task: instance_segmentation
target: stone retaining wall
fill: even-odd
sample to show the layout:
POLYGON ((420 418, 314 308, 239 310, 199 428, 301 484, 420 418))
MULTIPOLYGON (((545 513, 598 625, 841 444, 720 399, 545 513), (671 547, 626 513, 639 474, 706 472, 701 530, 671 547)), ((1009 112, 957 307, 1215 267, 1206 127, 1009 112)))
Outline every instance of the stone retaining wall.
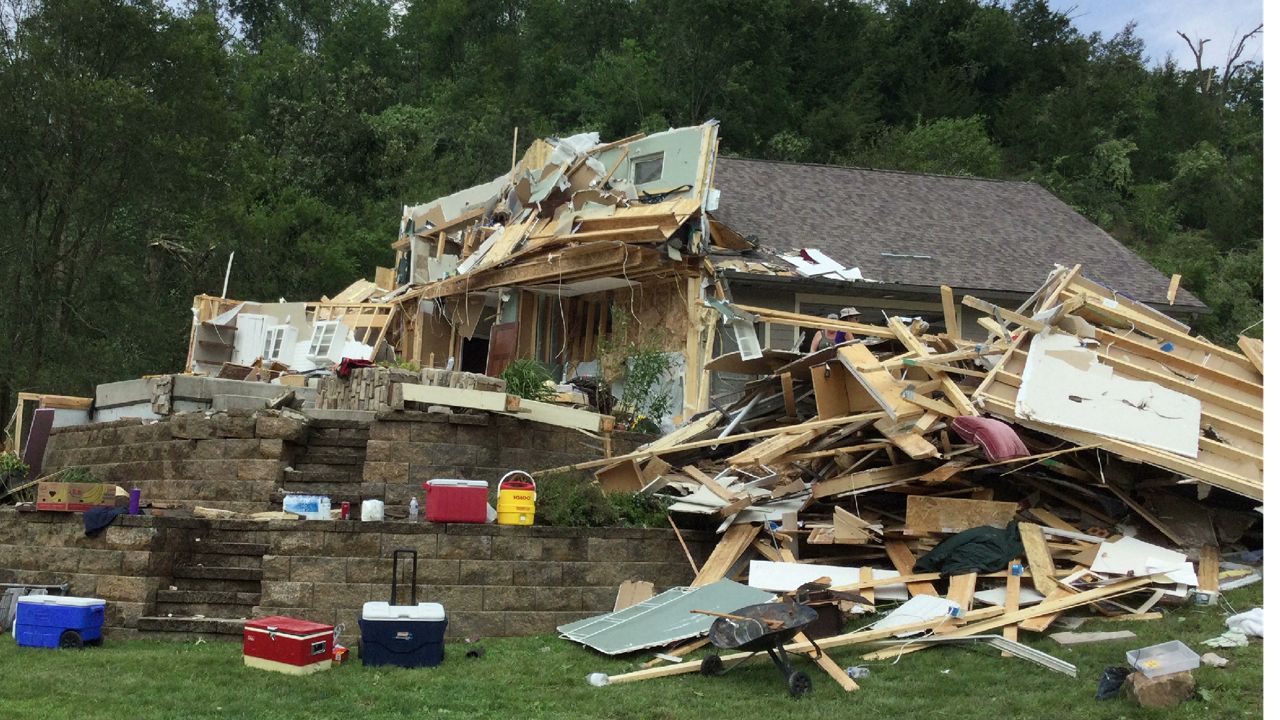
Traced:
MULTIPOLYGON (((138 618, 153 611, 156 590, 168 587, 172 569, 205 538, 264 545, 260 604, 254 615, 288 614, 347 627, 345 637, 354 642, 359 633, 357 620, 364 601, 389 599, 392 551, 403 546, 419 553, 418 600, 441 602, 449 613, 449 637, 519 635, 553 631, 556 625, 611 610, 619 583, 629 579, 649 580, 661 589, 690 582, 693 573, 672 531, 658 529, 511 527, 488 525, 446 525, 402 522, 284 521, 265 522, 123 515, 97 539, 84 538, 80 514, 18 511, 0 508, 0 582, 69 583, 74 594, 108 599, 107 628, 118 633, 136 629, 138 618)), ((686 541, 697 560, 702 561, 713 547, 713 537, 686 532, 686 541)))

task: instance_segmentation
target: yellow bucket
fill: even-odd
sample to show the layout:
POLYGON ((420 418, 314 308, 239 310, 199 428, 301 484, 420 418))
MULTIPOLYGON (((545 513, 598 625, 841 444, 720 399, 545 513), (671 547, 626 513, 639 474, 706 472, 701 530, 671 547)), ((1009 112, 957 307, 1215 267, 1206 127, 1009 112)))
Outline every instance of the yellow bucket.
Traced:
POLYGON ((497 523, 503 525, 532 525, 534 520, 536 497, 536 484, 533 478, 527 473, 518 470, 510 472, 503 476, 499 484, 497 500, 497 523))

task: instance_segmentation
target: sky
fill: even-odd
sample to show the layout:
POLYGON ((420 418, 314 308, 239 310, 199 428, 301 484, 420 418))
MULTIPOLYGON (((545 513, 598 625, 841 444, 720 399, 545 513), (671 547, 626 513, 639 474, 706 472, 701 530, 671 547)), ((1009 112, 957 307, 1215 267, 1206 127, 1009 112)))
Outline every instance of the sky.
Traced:
MULTIPOLYGON (((1207 38, 1211 40, 1205 47, 1205 66, 1225 64, 1229 50, 1234 44, 1233 39, 1248 33, 1263 21, 1263 0, 1050 0, 1050 6, 1069 15, 1078 29, 1086 35, 1096 31, 1108 38, 1120 32, 1129 20, 1137 21, 1137 35, 1145 41, 1149 64, 1159 64, 1169 53, 1182 68, 1194 68, 1194 58, 1184 41, 1175 33, 1180 30, 1192 39, 1207 38)), ((1263 44, 1260 36, 1248 42, 1242 60, 1263 61, 1263 44)))

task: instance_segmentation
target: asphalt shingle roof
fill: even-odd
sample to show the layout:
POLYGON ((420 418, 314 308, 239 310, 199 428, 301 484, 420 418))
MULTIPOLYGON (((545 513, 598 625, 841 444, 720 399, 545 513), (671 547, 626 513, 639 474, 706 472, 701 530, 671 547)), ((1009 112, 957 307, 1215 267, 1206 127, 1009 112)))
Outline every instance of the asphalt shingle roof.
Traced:
MULTIPOLYGON (((889 283, 1027 292, 1037 290, 1055 264, 1082 264, 1085 276, 1157 307, 1165 304, 1169 278, 1039 185, 1030 183, 724 157, 717 159, 715 184, 722 194, 715 216, 743 235, 755 235, 766 252, 788 254, 803 247, 816 248, 848 267, 859 267, 865 278, 889 283)), ((1203 303, 1183 289, 1178 291, 1177 304, 1204 308, 1203 303)))

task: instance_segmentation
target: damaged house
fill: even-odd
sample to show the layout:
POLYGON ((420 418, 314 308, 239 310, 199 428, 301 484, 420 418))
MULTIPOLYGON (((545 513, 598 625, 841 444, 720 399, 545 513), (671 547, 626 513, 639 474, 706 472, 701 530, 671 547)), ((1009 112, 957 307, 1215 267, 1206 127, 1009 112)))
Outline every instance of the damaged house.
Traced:
POLYGON ((975 311, 956 317, 967 337, 984 337, 990 330, 986 310, 1019 307, 1044 281, 1044 269, 1074 261, 1108 275, 1099 281, 1137 293, 1135 298, 1180 317, 1205 312, 1206 306, 1036 184, 719 157, 717 121, 700 125, 602 143, 596 133, 535 140, 509 172, 483 184, 403 210, 392 268, 378 268, 373 283, 362 279, 332 298, 306 303, 256 303, 197 296, 187 372, 226 376, 302 374, 348 359, 392 361, 497 376, 515 359, 532 358, 550 367, 558 380, 600 375, 599 344, 614 335, 618 317, 649 334, 670 358, 668 429, 740 390, 746 377, 770 371, 798 351, 816 319, 852 305, 865 322, 830 322, 824 327, 884 336, 883 319, 897 315, 941 325, 944 293, 971 296, 975 311))

